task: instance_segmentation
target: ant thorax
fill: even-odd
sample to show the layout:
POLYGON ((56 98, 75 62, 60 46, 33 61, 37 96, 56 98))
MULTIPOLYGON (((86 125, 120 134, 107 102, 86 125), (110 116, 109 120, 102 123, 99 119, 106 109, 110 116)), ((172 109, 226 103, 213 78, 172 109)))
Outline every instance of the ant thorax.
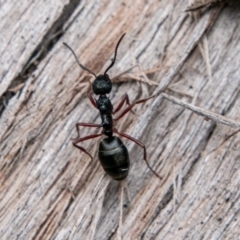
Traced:
POLYGON ((113 106, 109 98, 105 95, 101 95, 100 94, 99 99, 96 100, 97 106, 98 110, 99 108, 100 114, 109 114, 111 115, 113 110, 113 106))

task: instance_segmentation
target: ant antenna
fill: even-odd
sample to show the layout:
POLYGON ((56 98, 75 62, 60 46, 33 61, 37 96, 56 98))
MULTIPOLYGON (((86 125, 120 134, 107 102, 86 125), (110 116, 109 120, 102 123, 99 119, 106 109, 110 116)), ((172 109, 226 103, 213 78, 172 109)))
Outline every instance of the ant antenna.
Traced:
POLYGON ((75 53, 71 47, 65 43, 63 42, 64 45, 71 51, 75 58, 78 64, 81 68, 95 76, 95 79, 97 77, 95 73, 94 73, 90 70, 81 64, 78 59, 75 53))
POLYGON ((119 40, 117 44, 115 49, 115 53, 114 58, 113 58, 111 63, 107 69, 105 70, 104 75, 106 75, 107 71, 114 65, 116 58, 117 54, 117 50, 121 41, 125 35, 127 33, 124 33, 119 40))

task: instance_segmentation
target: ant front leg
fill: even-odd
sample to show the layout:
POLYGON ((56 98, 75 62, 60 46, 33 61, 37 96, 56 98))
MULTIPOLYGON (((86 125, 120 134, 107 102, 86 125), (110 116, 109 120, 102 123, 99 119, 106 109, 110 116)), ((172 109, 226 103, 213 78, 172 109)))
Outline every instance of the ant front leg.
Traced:
POLYGON ((91 93, 93 91, 91 91, 87 93, 89 99, 93 106, 98 109, 96 101, 93 97, 91 93))
POLYGON ((93 127, 97 128, 101 127, 101 125, 92 123, 88 123, 80 122, 75 125, 76 127, 76 128, 78 135, 76 138, 70 140, 72 140, 79 139, 80 135, 80 128, 81 126, 86 127, 93 127))
POLYGON ((122 107, 125 101, 127 105, 130 105, 130 103, 128 94, 125 94, 121 100, 119 104, 116 109, 111 113, 114 114, 119 111, 122 107))
POLYGON ((89 152, 84 148, 78 145, 77 144, 81 142, 86 141, 86 140, 96 138, 102 135, 104 133, 99 133, 101 134, 95 134, 87 136, 80 138, 76 138, 78 139, 73 140, 73 143, 74 147, 75 147, 89 155, 89 156, 92 160, 93 158, 89 152))
MULTIPOLYGON (((134 103, 130 104, 116 119, 113 120, 116 121, 117 121, 121 118, 132 109, 135 105, 146 102, 147 101, 150 99, 154 98, 156 95, 154 95, 148 98, 139 100, 134 103)), ((123 106, 123 103, 122 104, 123 106)))
POLYGON ((143 147, 144 153, 144 159, 147 165, 152 172, 161 180, 162 180, 162 177, 159 175, 152 169, 147 160, 147 155, 146 146, 142 143, 136 139, 129 135, 124 133, 118 132, 117 129, 113 128, 115 129, 113 131, 119 135, 132 141, 136 144, 140 146, 142 149, 143 147))

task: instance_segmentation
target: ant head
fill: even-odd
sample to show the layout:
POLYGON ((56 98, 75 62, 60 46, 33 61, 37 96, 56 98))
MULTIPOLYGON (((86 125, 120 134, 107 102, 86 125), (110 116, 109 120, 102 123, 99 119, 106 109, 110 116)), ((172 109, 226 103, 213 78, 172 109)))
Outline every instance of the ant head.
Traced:
POLYGON ((112 88, 112 83, 108 75, 108 74, 104 73, 106 74, 97 76, 92 84, 92 88, 93 92, 97 95, 101 95, 108 94, 111 92, 112 88))
POLYGON ((121 41, 125 35, 125 33, 124 33, 119 40, 116 46, 115 51, 114 58, 113 58, 111 63, 105 71, 103 75, 100 75, 98 76, 80 63, 76 55, 70 46, 69 47, 66 43, 62 43, 67 47, 68 47, 73 54, 79 66, 83 69, 87 71, 91 74, 95 76, 95 79, 92 85, 93 92, 97 95, 102 95, 110 93, 112 88, 112 83, 107 73, 107 72, 114 64, 116 59, 117 51, 119 45, 121 41))

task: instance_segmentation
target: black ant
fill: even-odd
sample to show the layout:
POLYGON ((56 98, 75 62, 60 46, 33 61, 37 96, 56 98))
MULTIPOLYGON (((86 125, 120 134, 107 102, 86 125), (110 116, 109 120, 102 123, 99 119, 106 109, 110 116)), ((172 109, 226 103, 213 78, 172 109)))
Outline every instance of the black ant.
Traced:
POLYGON ((98 156, 101 164, 107 174, 111 176, 114 180, 120 181, 126 178, 128 174, 130 162, 129 157, 128 150, 119 137, 113 136, 113 133, 115 133, 122 137, 126 138, 132 141, 141 147, 144 151, 144 158, 150 170, 160 179, 162 179, 150 166, 147 160, 147 154, 145 145, 136 139, 124 133, 120 132, 114 127, 114 123, 124 116, 128 112, 137 104, 146 102, 148 100, 154 97, 155 95, 145 99, 139 100, 134 103, 130 104, 128 95, 126 93, 114 111, 113 106, 110 100, 106 94, 110 93, 112 89, 112 83, 107 73, 110 68, 114 65, 116 58, 119 45, 125 34, 123 34, 116 45, 114 57, 110 65, 108 66, 103 75, 97 75, 84 66, 79 62, 77 57, 73 50, 66 43, 62 43, 67 47, 68 47, 73 54, 79 66, 91 74, 96 78, 92 84, 92 90, 94 94, 99 95, 99 99, 94 99, 90 90, 88 93, 88 97, 93 106, 99 110, 102 121, 101 124, 90 123, 80 122, 76 124, 76 127, 78 135, 77 138, 73 139, 73 145, 80 150, 88 154, 93 160, 93 158, 87 150, 78 144, 86 140, 96 138, 104 135, 108 136, 100 142, 99 147, 98 156), (102 132, 99 134, 95 134, 83 137, 80 137, 79 129, 81 126, 85 127, 89 127, 98 128, 102 127, 102 132), (118 112, 123 106, 125 101, 128 106, 117 118, 113 119, 112 115, 118 112))

